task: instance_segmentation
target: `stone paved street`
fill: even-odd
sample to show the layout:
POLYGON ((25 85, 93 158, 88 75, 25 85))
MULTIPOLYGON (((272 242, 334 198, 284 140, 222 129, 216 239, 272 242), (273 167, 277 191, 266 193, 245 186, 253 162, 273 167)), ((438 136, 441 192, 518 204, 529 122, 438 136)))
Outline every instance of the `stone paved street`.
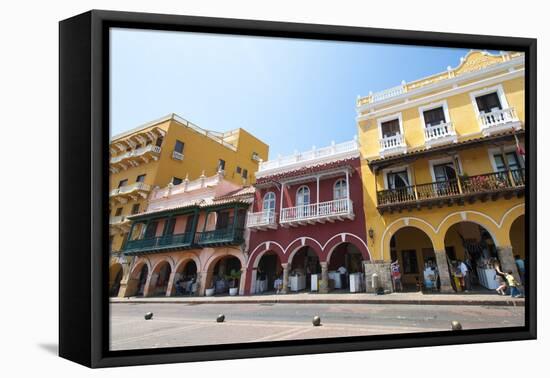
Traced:
POLYGON ((384 334, 449 330, 451 320, 459 320, 465 329, 471 329, 520 326, 524 325, 524 307, 504 306, 409 305, 395 304, 390 305, 372 304, 329 304, 237 303, 233 304, 155 303, 111 303, 111 349, 115 350, 251 342, 384 334), (321 316, 323 325, 319 327, 312 327, 311 320, 314 315, 321 316), (218 313, 226 314, 226 322, 217 324, 215 320, 218 313), (146 321, 143 316, 148 311, 155 313, 152 320, 146 321))

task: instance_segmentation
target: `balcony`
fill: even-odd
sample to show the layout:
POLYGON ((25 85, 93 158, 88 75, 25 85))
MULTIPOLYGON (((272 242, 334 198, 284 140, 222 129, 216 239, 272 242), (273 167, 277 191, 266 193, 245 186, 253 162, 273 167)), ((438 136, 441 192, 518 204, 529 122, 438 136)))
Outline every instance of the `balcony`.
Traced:
POLYGON ((277 220, 277 213, 272 210, 265 211, 253 213, 248 213, 247 218, 247 227, 253 231, 257 230, 276 229, 277 225, 276 218, 277 220))
POLYGON ((230 245, 238 245, 244 243, 244 228, 237 228, 229 227, 227 228, 214 230, 210 231, 206 231, 197 233, 195 239, 195 243, 202 247, 210 247, 230 245))
POLYGON ((309 224, 330 222, 334 222, 335 220, 354 219, 353 204, 350 199, 345 198, 336 200, 305 205, 295 207, 285 208, 282 209, 280 220, 281 225, 286 226, 295 226, 309 224))
POLYGON ((432 126, 427 126, 425 129, 425 143, 427 147, 436 146, 451 143, 457 143, 457 136, 455 132, 454 128, 451 122, 446 123, 442 123, 438 125, 432 126))
POLYGON ((192 232, 186 232, 188 233, 174 234, 142 239, 132 240, 128 240, 125 245, 123 251, 125 255, 138 255, 143 253, 160 252, 192 248, 193 234, 192 232))
POLYGON ((486 136, 511 130, 518 130, 521 126, 521 121, 519 121, 514 108, 508 108, 506 109, 500 109, 494 110, 488 113, 481 113, 479 116, 479 122, 482 133, 486 136))
POLYGON ((405 153, 407 149, 405 141, 404 135, 400 134, 396 134, 388 137, 383 137, 380 141, 380 155, 384 157, 385 156, 403 153, 405 153))
POLYGON ((151 189, 150 185, 146 184, 142 182, 138 182, 128 185, 122 186, 118 188, 111 190, 109 196, 114 199, 118 202, 122 203, 126 203, 129 199, 134 200, 141 198, 146 199, 147 195, 151 189))
POLYGON ((115 234, 128 232, 130 228, 130 221, 123 215, 119 215, 121 216, 113 216, 109 218, 110 231, 110 235, 115 235, 115 234))
POLYGON ((123 170, 145 163, 158 160, 161 151, 161 147, 154 145, 150 144, 145 146, 135 149, 126 152, 120 155, 112 156, 110 160, 111 167, 111 172, 117 172, 123 170))
POLYGON ((525 184, 525 174, 524 169, 490 173, 473 176, 464 176, 457 179, 410 186, 397 189, 383 190, 377 192, 378 208, 380 212, 408 209, 419 208, 423 206, 430 208, 434 206, 452 205, 454 203, 463 204, 467 201, 472 203, 479 199, 484 202, 488 199, 497 200, 501 195, 505 198, 510 198, 514 195, 520 196, 524 194, 525 184))

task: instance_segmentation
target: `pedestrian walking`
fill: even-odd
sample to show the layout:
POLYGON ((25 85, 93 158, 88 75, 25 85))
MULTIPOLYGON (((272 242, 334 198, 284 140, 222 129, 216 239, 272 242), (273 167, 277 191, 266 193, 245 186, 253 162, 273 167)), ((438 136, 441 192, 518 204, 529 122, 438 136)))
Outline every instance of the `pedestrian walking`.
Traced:
POLYGON ((510 294, 511 296, 516 298, 518 297, 522 297, 521 292, 518 287, 519 287, 519 284, 512 274, 512 271, 508 271, 505 277, 509 287, 510 287, 510 294))
POLYGON ((459 268, 463 278, 465 292, 469 292, 471 289, 470 269, 469 268, 467 264, 463 261, 460 262, 459 268))
POLYGON ((403 289, 401 280, 401 276, 399 264, 398 260, 395 260, 397 261, 391 263, 391 268, 392 280, 394 288, 394 291, 402 291, 403 289))
POLYGON ((506 295, 507 285, 505 277, 505 273, 503 273, 500 269, 498 265, 495 265, 495 279, 498 285, 500 285, 496 288, 496 292, 500 295, 506 295))
POLYGON ((518 269, 518 271, 520 275, 521 284, 524 285, 525 285, 525 263, 523 259, 518 255, 515 255, 515 262, 518 269))

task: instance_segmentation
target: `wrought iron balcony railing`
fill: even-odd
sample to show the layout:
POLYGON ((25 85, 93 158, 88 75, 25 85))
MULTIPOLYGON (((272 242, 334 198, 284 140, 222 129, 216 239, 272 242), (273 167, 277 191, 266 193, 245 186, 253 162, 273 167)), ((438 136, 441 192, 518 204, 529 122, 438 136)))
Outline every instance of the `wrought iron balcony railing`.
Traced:
POLYGON ((193 232, 186 232, 188 233, 172 234, 149 238, 130 240, 127 241, 124 248, 124 253, 128 255, 131 254, 138 254, 142 252, 160 251, 164 250, 179 249, 187 248, 192 246, 193 238, 193 232))
POLYGON ((244 242, 244 228, 234 227, 236 228, 230 227, 227 228, 214 230, 210 231, 198 232, 195 237, 195 243, 201 246, 233 245, 240 244, 244 242))
POLYGON ((432 202, 440 199, 470 196, 490 193, 497 194, 501 192, 518 190, 523 190, 525 185, 525 172, 524 169, 496 172, 473 176, 462 176, 456 179, 444 181, 438 181, 430 183, 408 186, 401 188, 377 191, 378 208, 390 207, 396 204, 413 204, 423 202, 432 202))

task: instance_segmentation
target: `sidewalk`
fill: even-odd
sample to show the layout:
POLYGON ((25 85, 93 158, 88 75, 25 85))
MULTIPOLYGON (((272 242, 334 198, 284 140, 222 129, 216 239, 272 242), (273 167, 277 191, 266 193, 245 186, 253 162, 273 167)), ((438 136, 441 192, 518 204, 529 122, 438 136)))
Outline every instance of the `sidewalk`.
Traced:
POLYGON ((150 297, 110 298, 110 303, 159 303, 166 304, 170 303, 177 304, 248 304, 271 303, 299 303, 348 304, 397 304, 420 305, 465 305, 488 306, 524 306, 526 301, 522 298, 514 298, 490 293, 484 294, 477 293, 445 294, 424 294, 420 292, 412 292, 408 293, 395 293, 380 295, 361 293, 333 293, 327 294, 309 293, 275 294, 266 294, 246 296, 185 297, 150 297))

